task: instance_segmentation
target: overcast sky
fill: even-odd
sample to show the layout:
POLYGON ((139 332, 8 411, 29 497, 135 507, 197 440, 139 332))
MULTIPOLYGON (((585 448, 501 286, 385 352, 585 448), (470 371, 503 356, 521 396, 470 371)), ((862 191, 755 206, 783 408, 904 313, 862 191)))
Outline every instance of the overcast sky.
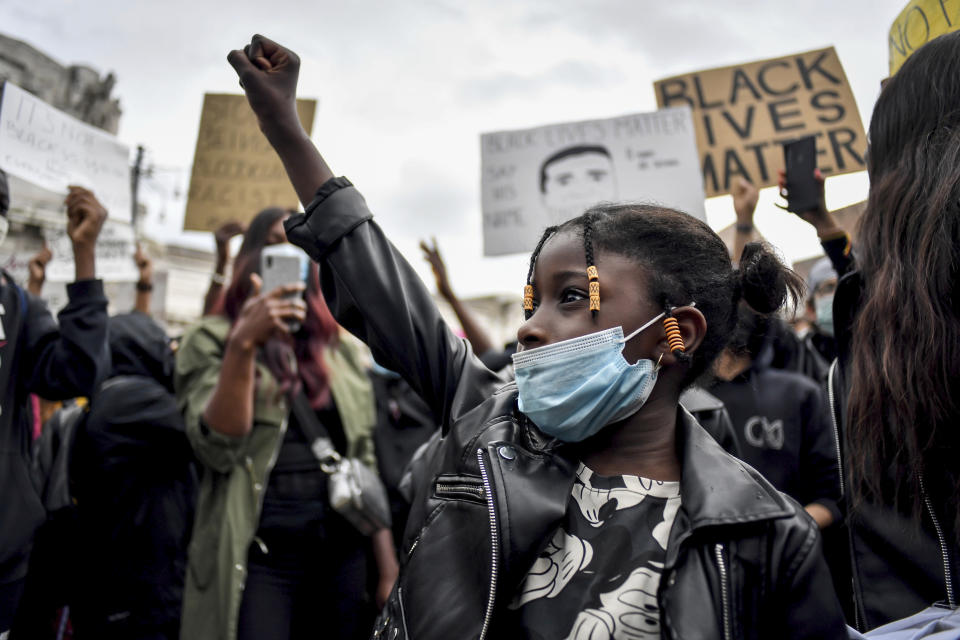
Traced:
MULTIPOLYGON (((151 184, 144 190, 153 208, 148 230, 169 240, 186 237, 179 229, 204 92, 239 92, 235 74, 224 59, 229 50, 243 46, 258 31, 296 50, 302 58, 300 95, 320 100, 312 136, 337 174, 348 175, 363 192, 382 226, 423 275, 430 278, 416 250, 417 239, 435 234, 446 257, 454 286, 462 296, 504 292, 520 294, 527 256, 482 259, 479 183, 479 133, 568 121, 608 117, 656 109, 652 81, 684 72, 835 46, 853 89, 865 126, 887 68, 887 31, 906 0, 771 2, 650 2, 643 0, 492 0, 471 3, 431 0, 392 2, 293 0, 284 3, 105 0, 9 0, 0 4, 0 31, 26 41, 65 64, 80 63, 117 74, 116 90, 124 111, 118 136, 132 146, 144 144, 157 175, 180 189, 151 184)), ((772 205, 776 193, 765 190, 758 209, 757 226, 792 261, 818 252, 814 232, 772 205)), ((866 178, 856 174, 828 180, 828 206, 835 207, 865 199, 866 178)), ((734 220, 729 197, 707 201, 708 219, 717 228, 734 220)), ((196 235, 187 242, 213 242, 196 235)))

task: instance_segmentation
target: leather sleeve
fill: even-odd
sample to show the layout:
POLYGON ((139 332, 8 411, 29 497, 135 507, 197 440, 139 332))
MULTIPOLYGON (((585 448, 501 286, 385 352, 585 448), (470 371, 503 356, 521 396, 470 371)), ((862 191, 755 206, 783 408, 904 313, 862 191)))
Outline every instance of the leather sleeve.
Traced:
POLYGON ((107 302, 101 280, 84 280, 67 285, 69 302, 59 314, 59 326, 42 300, 28 295, 23 350, 24 358, 21 369, 27 380, 27 389, 49 400, 58 400, 81 396, 90 397, 99 381, 109 375, 110 359, 107 337, 108 325, 107 302))
POLYGON ((305 214, 292 216, 285 224, 288 240, 303 249, 320 264, 321 284, 328 306, 339 323, 369 346, 377 362, 401 375, 430 407, 436 422, 446 430, 452 422, 491 395, 503 382, 475 358, 467 342, 452 333, 418 275, 375 223, 361 194, 344 178, 336 178, 323 185, 305 214))
POLYGON ((778 610, 776 618, 782 620, 780 637, 786 639, 837 639, 848 638, 842 610, 833 585, 831 575, 823 556, 820 535, 815 522, 800 509, 794 517, 775 525, 787 530, 774 538, 783 546, 774 550, 775 564, 772 574, 778 576, 778 610))
POLYGON ((800 467, 799 471, 802 494, 798 496, 804 504, 815 503, 821 504, 831 512, 835 523, 842 521, 842 514, 837 503, 841 500, 837 444, 837 438, 833 430, 826 401, 820 388, 811 385, 801 405, 801 416, 803 420, 803 430, 800 455, 800 467))

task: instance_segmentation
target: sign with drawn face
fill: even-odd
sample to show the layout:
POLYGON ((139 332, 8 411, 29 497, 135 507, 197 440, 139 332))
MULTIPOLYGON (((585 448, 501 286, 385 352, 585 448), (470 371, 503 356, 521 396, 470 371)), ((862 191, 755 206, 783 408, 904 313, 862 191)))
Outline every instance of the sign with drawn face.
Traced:
POLYGON ((741 176, 760 188, 777 184, 777 170, 784 167, 783 143, 810 135, 816 136, 817 165, 826 176, 865 170, 866 135, 848 82, 835 50, 831 47, 774 59, 706 70, 654 82, 657 104, 662 107, 685 105, 692 107, 705 191, 708 197, 727 194, 741 176))
POLYGON ((578 216, 594 205, 607 202, 652 202, 679 209, 700 219, 705 219, 703 196, 690 108, 680 107, 610 119, 551 125, 527 130, 490 133, 481 136, 482 177, 481 182, 485 256, 531 251, 545 228, 578 216))

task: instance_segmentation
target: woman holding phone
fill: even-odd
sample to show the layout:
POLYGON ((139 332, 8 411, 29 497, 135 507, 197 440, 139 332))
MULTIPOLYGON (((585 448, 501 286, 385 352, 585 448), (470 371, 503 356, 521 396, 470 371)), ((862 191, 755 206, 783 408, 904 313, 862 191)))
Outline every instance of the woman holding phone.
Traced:
POLYGON ((339 335, 339 328, 320 295, 317 267, 302 255, 307 281, 293 281, 262 292, 261 255, 265 246, 286 242, 282 224, 290 212, 276 208, 262 211, 251 223, 235 261, 233 277, 218 313, 204 318, 184 335, 178 355, 175 384, 190 440, 203 467, 193 538, 190 546, 181 637, 229 640, 266 637, 290 639, 316 637, 321 624, 324 638, 364 638, 375 610, 367 595, 367 555, 372 550, 379 574, 375 596, 379 604, 385 600, 398 572, 389 528, 364 537, 329 506, 327 479, 309 446, 317 429, 325 431, 341 455, 358 458, 374 468, 372 430, 375 423, 374 399, 357 346, 339 335), (291 408, 303 396, 317 417, 313 425, 303 425, 291 408))

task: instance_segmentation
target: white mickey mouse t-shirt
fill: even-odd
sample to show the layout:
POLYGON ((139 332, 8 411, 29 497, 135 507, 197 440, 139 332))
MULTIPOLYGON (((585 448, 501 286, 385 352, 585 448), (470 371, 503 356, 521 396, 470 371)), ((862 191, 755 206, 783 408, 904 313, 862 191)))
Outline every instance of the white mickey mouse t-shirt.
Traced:
POLYGON ((526 638, 530 640, 632 640, 660 638, 660 612, 657 595, 669 534, 680 503, 679 482, 655 481, 636 476, 601 477, 580 464, 564 522, 530 569, 510 607, 516 610, 526 638))

